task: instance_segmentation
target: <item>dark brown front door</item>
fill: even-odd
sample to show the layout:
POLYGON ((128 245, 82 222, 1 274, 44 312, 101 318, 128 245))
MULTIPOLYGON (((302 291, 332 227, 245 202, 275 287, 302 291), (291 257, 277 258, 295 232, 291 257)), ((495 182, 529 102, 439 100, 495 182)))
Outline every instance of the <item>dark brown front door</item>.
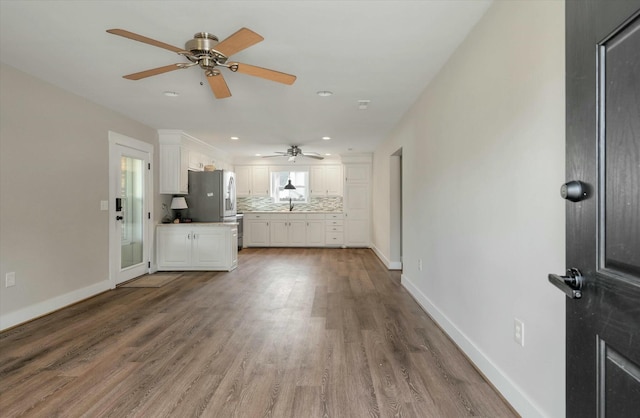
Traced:
MULTIPOLYGON (((566 192, 573 201, 567 201, 567 269, 576 268, 582 274, 583 286, 578 292, 570 292, 566 302, 567 417, 640 417, 640 0, 603 1, 566 0, 566 54, 567 110, 566 129, 567 137, 566 160, 567 181, 575 181, 566 192)), ((564 279, 568 288, 578 289, 580 280, 564 279)))

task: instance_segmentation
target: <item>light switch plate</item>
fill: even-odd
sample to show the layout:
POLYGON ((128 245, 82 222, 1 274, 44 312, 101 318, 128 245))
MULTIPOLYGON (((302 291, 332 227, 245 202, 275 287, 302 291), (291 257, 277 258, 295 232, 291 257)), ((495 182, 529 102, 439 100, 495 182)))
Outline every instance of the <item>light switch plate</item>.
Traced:
POLYGON ((108 205, 108 201, 106 200, 101 200, 100 203, 100 210, 103 211, 108 211, 109 207, 108 205))
POLYGON ((10 273, 6 273, 5 280, 5 287, 10 287, 15 286, 15 272, 8 272, 10 273))
POLYGON ((514 320, 514 341, 521 346, 524 346, 524 323, 520 320, 516 318, 514 320))

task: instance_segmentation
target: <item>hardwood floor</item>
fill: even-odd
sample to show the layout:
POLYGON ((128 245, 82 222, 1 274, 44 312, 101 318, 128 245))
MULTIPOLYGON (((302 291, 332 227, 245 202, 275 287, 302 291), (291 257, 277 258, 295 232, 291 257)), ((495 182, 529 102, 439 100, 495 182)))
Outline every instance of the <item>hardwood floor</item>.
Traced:
POLYGON ((232 272, 190 272, 160 288, 119 288, 0 334, 0 414, 4 417, 24 416, 155 417, 460 417, 464 416, 509 417, 516 415, 400 285, 399 272, 389 272, 369 249, 276 249, 241 250, 239 268, 232 272))

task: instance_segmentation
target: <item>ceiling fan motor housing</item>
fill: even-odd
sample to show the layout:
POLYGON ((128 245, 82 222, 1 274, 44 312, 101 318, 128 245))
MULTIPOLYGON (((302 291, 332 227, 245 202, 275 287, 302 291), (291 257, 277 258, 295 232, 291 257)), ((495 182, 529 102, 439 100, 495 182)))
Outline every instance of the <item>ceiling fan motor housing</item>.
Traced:
POLYGON ((199 32, 194 35, 194 38, 186 42, 185 49, 193 54, 195 60, 203 69, 211 69, 217 65, 226 63, 228 57, 221 53, 215 50, 215 46, 219 43, 219 39, 214 35, 207 32, 199 32))

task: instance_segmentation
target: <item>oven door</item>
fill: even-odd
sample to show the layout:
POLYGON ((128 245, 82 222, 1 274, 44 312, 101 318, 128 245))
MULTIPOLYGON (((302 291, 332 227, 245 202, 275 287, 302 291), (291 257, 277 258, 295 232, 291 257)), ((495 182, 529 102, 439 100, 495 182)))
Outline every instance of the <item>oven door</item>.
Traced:
POLYGON ((235 217, 237 212, 236 203, 236 192, 235 177, 235 173, 225 170, 223 173, 224 197, 224 217, 235 217))

